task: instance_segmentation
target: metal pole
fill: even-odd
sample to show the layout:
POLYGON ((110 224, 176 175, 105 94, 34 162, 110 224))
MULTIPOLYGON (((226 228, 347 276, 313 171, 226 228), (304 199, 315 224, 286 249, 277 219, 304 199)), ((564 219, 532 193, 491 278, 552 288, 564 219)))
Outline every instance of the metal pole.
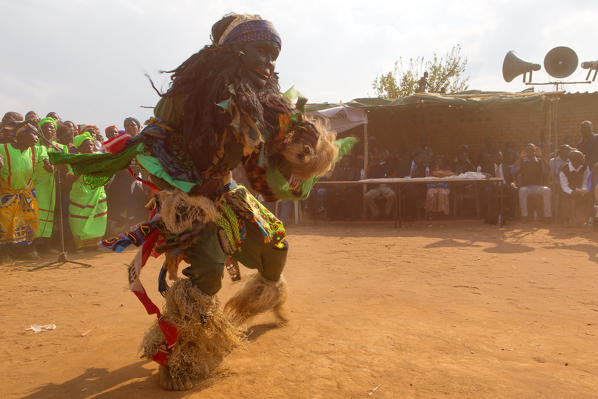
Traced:
POLYGON ((552 100, 547 97, 544 97, 544 105, 545 107, 544 118, 546 122, 544 137, 545 142, 544 143, 544 150, 547 154, 551 154, 553 150, 552 143, 552 100))
POLYGON ((364 178, 368 178, 367 172, 368 168, 368 160, 369 149, 368 130, 368 123, 364 124, 364 178))
MULTIPOLYGON (((551 99, 552 127, 552 141, 555 154, 558 150, 559 143, 558 130, 558 103, 560 99, 558 94, 555 94, 551 99)), ((555 179, 552 179, 551 188, 553 199, 554 208, 552 212, 554 222, 558 222, 558 212, 560 207, 558 195, 560 187, 557 186, 555 179)), ((556 158, 554 163, 556 168, 556 158)), ((555 169, 555 174, 559 173, 555 169)))
MULTIPOLYGON (((366 122, 364 125, 364 160, 363 164, 364 172, 364 178, 368 177, 367 173, 368 167, 369 142, 368 137, 368 125, 366 122)), ((362 185, 362 219, 366 219, 366 211, 365 196, 367 189, 367 185, 362 185)))
POLYGON ((558 130, 558 104, 560 100, 560 96, 558 94, 554 96, 553 103, 553 126, 554 136, 553 140, 554 150, 556 151, 558 148, 559 143, 558 130))

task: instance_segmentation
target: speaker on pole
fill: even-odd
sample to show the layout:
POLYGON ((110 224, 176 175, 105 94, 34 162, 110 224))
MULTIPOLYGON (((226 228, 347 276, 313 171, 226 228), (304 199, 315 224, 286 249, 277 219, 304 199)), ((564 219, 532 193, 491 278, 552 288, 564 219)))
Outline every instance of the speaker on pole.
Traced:
POLYGON ((544 66, 547 73, 551 76, 557 78, 564 78, 569 76, 577 69, 578 63, 578 57, 574 50, 570 48, 562 46, 554 48, 547 53, 544 60, 544 66))
POLYGON ((526 74, 529 73, 529 78, 530 83, 532 78, 532 71, 537 71, 541 69, 540 65, 525 61, 521 59, 515 55, 514 51, 509 51, 506 55, 503 62, 503 77, 506 82, 510 82, 516 77, 523 74, 523 81, 526 82, 526 74))
POLYGON ((598 73, 598 60, 594 61, 590 61, 582 62, 580 66, 584 69, 588 69, 588 73, 586 77, 587 82, 588 81, 592 72, 593 71, 594 71, 594 75, 593 76, 592 81, 595 81, 596 78, 598 73))

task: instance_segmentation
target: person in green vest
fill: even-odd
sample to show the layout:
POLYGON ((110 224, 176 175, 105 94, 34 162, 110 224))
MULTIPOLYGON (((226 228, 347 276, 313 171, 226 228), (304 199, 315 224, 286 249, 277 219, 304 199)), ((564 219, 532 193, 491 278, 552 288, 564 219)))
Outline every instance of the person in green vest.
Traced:
MULTIPOLYGON (((85 249, 96 248, 106 231, 107 221, 107 208, 106 195, 104 187, 92 188, 83 181, 80 176, 74 175, 71 171, 68 175, 72 183, 72 187, 70 191, 69 214, 69 223, 73 236, 76 248, 80 250, 85 249)), ((73 142, 75 146, 80 154, 90 154, 95 152, 94 140, 90 132, 86 132, 75 137, 73 142)))
POLYGON ((51 246, 51 239, 53 232, 54 217, 56 202, 56 182, 54 172, 54 167, 49 163, 48 156, 48 152, 57 152, 65 148, 55 141, 58 126, 56 121, 52 117, 47 117, 40 120, 38 127, 38 131, 45 139, 40 139, 33 148, 36 158, 36 168, 33 177, 33 181, 39 206, 39 224, 35 242, 37 251, 41 253, 56 252, 51 246))
POLYGON ((15 142, 0 145, 0 263, 11 262, 10 253, 19 258, 32 259, 39 258, 35 250, 30 246, 35 236, 38 225, 39 211, 32 179, 36 165, 35 154, 32 148, 37 140, 37 132, 35 126, 24 121, 17 126, 15 136, 15 142))

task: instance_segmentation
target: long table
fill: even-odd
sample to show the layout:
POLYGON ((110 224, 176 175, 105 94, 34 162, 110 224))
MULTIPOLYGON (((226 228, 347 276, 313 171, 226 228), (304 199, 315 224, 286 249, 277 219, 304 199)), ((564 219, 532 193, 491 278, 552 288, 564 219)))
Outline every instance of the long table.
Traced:
POLYGON ((318 181, 317 184, 322 185, 356 185, 379 184, 385 184, 393 186, 396 196, 397 202, 395 208, 395 227, 401 227, 403 222, 402 207, 403 195, 403 191, 406 186, 410 184, 462 183, 483 184, 496 184, 499 188, 499 209, 498 224, 500 228, 504 220, 503 213, 503 196, 504 180, 501 178, 460 178, 456 177, 442 178, 429 177, 423 178, 387 178, 365 179, 354 181, 318 181))

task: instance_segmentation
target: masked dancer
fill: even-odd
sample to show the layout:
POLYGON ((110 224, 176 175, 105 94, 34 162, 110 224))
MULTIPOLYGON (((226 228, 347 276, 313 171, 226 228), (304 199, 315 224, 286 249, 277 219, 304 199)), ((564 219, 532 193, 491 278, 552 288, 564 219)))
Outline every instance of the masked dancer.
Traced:
POLYGON ((118 252, 131 242, 143 246, 129 268, 129 283, 148 311, 158 315, 159 321, 147 332, 142 346, 144 355, 160 363, 160 385, 167 390, 191 389, 194 380, 206 376, 240 340, 240 327, 256 314, 272 310, 281 323, 286 320, 282 308, 287 296, 286 284, 282 274, 288 250, 283 224, 244 188, 231 178, 231 171, 241 163, 253 188, 268 201, 305 199, 318 177, 328 171, 339 156, 349 150, 352 140, 335 141, 335 134, 307 120, 302 111, 305 100, 300 98, 295 106, 280 91, 275 66, 281 47, 281 39, 271 22, 256 15, 230 14, 212 26, 212 42, 172 71, 171 85, 154 108, 154 116, 136 137, 121 135, 103 145, 111 154, 56 155, 51 158, 54 163, 66 162, 91 185, 98 187, 133 160, 151 176, 151 184, 159 191, 155 198, 155 215, 150 222, 103 244, 118 252), (152 251, 173 256, 181 256, 191 264, 182 271, 185 278, 178 279, 167 291, 162 280, 160 286, 166 297, 163 316, 148 298, 139 280, 139 271, 152 251), (225 261, 230 256, 256 272, 221 310, 216 295, 220 291, 225 261))

